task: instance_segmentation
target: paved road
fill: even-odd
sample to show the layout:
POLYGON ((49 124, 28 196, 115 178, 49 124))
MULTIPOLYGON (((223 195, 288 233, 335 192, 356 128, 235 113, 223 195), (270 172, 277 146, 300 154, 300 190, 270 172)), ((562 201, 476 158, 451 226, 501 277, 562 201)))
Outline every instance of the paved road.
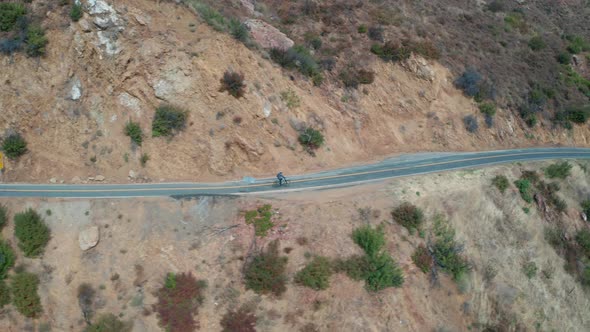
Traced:
POLYGON ((81 185, 57 184, 0 184, 0 197, 56 197, 83 198, 173 196, 214 195, 225 195, 308 189, 350 185, 366 182, 413 175, 438 172, 466 168, 472 168, 504 163, 554 159, 590 159, 590 149, 578 148, 535 148, 531 149, 508 150, 470 153, 428 153, 403 155, 373 164, 353 167, 299 176, 289 177, 291 183, 285 187, 278 187, 273 178, 217 183, 172 183, 81 185))

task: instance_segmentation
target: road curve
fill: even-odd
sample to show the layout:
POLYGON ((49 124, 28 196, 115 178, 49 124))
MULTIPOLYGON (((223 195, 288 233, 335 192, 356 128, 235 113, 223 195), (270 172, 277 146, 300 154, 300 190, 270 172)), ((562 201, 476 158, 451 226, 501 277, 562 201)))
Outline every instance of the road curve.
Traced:
POLYGON ((0 197, 41 197, 86 198, 135 197, 162 196, 230 195, 312 189, 349 185, 392 178, 467 168, 472 168, 504 163, 558 159, 590 159, 590 149, 582 148, 533 148, 527 149, 493 151, 470 153, 431 153, 409 154, 400 156, 369 165, 364 165, 305 175, 289 177, 291 183, 285 187, 277 187, 273 178, 217 183, 158 183, 136 184, 86 184, 82 185, 60 184, 29 184, 7 183, 0 184, 0 197))

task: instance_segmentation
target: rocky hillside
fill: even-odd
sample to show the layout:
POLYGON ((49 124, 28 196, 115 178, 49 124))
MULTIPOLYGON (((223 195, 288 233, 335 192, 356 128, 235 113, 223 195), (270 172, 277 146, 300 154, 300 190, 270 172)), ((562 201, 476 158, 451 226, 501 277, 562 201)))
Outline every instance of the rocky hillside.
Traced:
MULTIPOLYGON (((306 16, 295 14, 293 23, 273 1, 233 2, 221 12, 214 10, 226 2, 212 3, 213 7, 199 1, 181 3, 128 0, 82 0, 80 4, 34 1, 22 5, 26 12, 17 15, 12 26, 0 32, 1 46, 0 133, 5 140, 19 134, 28 145, 7 162, 2 181, 48 182, 213 180, 272 175, 278 169, 290 174, 366 161, 401 152, 440 150, 475 150, 537 145, 587 145, 588 126, 575 124, 567 129, 546 125, 529 128, 511 103, 489 101, 495 110, 479 111, 481 105, 455 86, 459 73, 451 50, 439 42, 411 41, 406 48, 385 47, 388 40, 399 40, 393 16, 375 17, 374 4, 349 8, 340 2, 326 2, 306 16), (172 104, 186 115, 174 136, 154 137, 153 125, 157 107, 172 104), (237 98, 220 89, 225 72, 243 73, 243 97, 237 98), (324 144, 300 145, 300 136, 309 127, 322 133, 324 144), (125 134, 129 121, 136 125, 136 144, 125 134), (351 11, 350 21, 341 21, 341 14, 351 11), (326 13, 338 13, 331 23, 326 13), (382 45, 370 53, 373 42, 382 45), (336 29, 346 24, 348 31, 336 29)), ((464 7, 488 15, 483 5, 466 2, 464 7)), ((395 7, 410 15, 416 9, 407 5, 395 7)), ((583 74, 583 51, 579 51, 580 67, 571 67, 583 74)), ((305 10, 299 6, 316 2, 304 1, 294 9, 305 10)))

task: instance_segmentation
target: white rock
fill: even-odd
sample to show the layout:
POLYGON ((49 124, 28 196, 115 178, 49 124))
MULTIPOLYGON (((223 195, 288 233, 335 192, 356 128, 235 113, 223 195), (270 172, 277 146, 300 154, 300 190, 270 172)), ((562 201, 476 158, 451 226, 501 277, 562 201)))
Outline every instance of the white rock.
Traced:
POLYGON ((140 101, 139 99, 134 97, 128 93, 127 92, 123 92, 118 96, 119 102, 121 105, 129 108, 133 110, 139 115, 139 114, 141 110, 140 105, 140 101))
POLYGON ((101 175, 97 175, 95 178, 95 181, 103 181, 105 180, 105 176, 101 175))
POLYGON ((134 179, 136 177, 136 173, 132 170, 130 170, 128 176, 130 177, 128 178, 134 179))
POLYGON ((56 183, 57 181, 57 179, 56 178, 52 178, 48 181, 51 183, 56 183))
POLYGON ((73 81, 72 86, 70 92, 70 99, 75 101, 80 99, 80 98, 82 94, 82 88, 80 80, 76 77, 73 81))
POLYGON ((87 250, 96 246, 99 240, 99 230, 97 226, 93 226, 81 231, 79 234, 79 245, 82 250, 87 250))
POLYGON ((91 27, 89 22, 85 19, 80 19, 78 22, 79 25, 83 32, 89 32, 91 31, 91 27))

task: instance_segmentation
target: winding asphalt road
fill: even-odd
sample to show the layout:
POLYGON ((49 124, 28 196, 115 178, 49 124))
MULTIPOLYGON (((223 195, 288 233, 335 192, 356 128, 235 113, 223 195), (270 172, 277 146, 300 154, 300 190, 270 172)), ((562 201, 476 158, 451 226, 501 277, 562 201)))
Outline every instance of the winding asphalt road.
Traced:
POLYGON ((241 181, 218 183, 171 183, 80 185, 60 184, 0 184, 0 197, 51 197, 74 198, 146 197, 151 196, 171 196, 176 197, 206 195, 230 195, 256 193, 265 193, 344 186, 399 177, 467 168, 472 168, 505 163, 558 159, 590 159, 590 149, 580 148, 532 148, 528 149, 509 150, 467 153, 427 153, 403 155, 372 164, 353 167, 305 175, 289 177, 291 183, 287 186, 278 187, 273 178, 259 179, 246 178, 241 181))

